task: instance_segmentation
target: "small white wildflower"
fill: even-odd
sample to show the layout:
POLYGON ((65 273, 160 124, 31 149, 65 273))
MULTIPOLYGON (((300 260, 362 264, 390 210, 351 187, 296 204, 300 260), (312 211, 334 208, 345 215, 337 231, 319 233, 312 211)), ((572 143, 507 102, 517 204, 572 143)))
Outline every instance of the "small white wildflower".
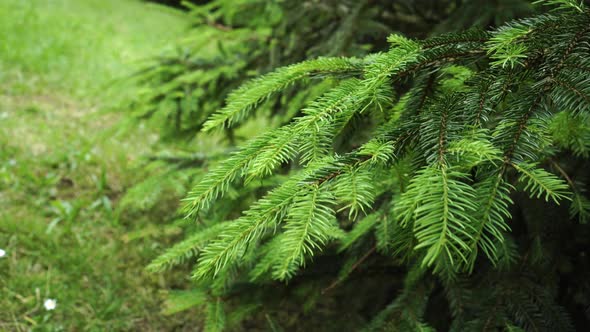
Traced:
POLYGON ((6 255, 6 251, 2 249, 0 249, 0 258, 4 257, 6 255))
POLYGON ((44 302, 44 306, 46 310, 50 311, 55 309, 57 304, 57 301, 54 299, 46 299, 44 302))

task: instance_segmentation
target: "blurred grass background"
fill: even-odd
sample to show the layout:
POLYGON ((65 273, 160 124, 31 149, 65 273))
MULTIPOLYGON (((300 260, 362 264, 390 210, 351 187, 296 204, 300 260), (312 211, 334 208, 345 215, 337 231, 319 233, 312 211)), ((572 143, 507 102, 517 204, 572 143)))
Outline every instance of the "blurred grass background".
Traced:
POLYGON ((0 248, 7 252, 0 260, 0 331, 146 331, 183 330, 182 326, 190 326, 191 318, 160 316, 163 296, 156 291, 164 280, 144 272, 144 267, 161 249, 155 237, 140 237, 132 243, 127 242, 134 229, 145 229, 147 223, 157 223, 157 217, 126 221, 117 217, 117 205, 124 191, 140 179, 136 168, 141 155, 149 151, 155 135, 145 128, 126 136, 113 135, 112 126, 125 119, 123 115, 100 112, 134 91, 132 87, 121 88, 118 80, 136 70, 141 60, 163 51, 187 26, 182 12, 131 0, 1 0, 0 8, 0 248), (51 312, 44 309, 43 300, 57 299, 57 308, 51 312))
POLYGON ((97 98, 97 91, 102 99, 104 88, 127 72, 131 71, 135 62, 159 52, 186 28, 183 14, 166 7, 143 3, 136 0, 26 0, 3 0, 0 4, 0 31, 2 38, 0 45, 0 81, 9 82, 13 93, 44 92, 61 92, 73 97, 87 98, 91 96, 97 98))

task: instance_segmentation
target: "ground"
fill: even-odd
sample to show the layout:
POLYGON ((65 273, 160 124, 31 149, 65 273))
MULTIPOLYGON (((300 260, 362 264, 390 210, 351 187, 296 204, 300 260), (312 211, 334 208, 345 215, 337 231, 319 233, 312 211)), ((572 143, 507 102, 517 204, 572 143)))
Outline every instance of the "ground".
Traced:
POLYGON ((141 65, 141 60, 164 51, 186 28, 187 21, 181 12, 133 0, 2 0, 0 4, 0 247, 6 253, 0 260, 0 331, 122 331, 162 331, 176 329, 187 324, 187 318, 161 315, 164 284, 163 278, 146 273, 144 266, 163 249, 155 236, 147 236, 138 230, 160 228, 150 217, 133 220, 121 218, 120 199, 127 189, 141 179, 141 158, 149 152, 157 137, 147 128, 121 132, 126 113, 117 108, 135 89, 124 79, 141 65), (42 305, 46 299, 55 299, 57 303, 55 310, 48 310, 42 305))

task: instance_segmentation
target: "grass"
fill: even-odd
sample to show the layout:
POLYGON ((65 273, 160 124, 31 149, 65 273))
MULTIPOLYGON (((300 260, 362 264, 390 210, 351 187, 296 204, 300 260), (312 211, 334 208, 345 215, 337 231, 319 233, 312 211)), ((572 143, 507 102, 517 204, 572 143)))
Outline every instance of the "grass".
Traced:
POLYGON ((185 28, 181 14, 165 7, 144 4, 136 0, 80 0, 30 0, 26 1, 4 0, 0 5, 0 30, 3 36, 0 45, 0 80, 11 82, 12 93, 29 93, 60 92, 72 97, 87 99, 104 98, 104 88, 129 71, 137 61, 158 53, 185 28))
POLYGON ((167 288, 162 278, 145 273, 144 266, 161 251, 157 237, 141 236, 130 243, 130 235, 141 229, 159 227, 156 215, 133 219, 118 218, 119 201, 124 192, 142 178, 136 167, 143 153, 148 153, 156 135, 145 129, 136 131, 130 136, 113 135, 112 126, 122 118, 112 114, 104 115, 99 111, 134 92, 132 87, 109 89, 118 79, 132 72, 141 59, 160 52, 183 31, 186 23, 181 13, 132 0, 2 0, 0 4, 0 125, 0 248, 6 251, 6 256, 0 258, 0 331, 153 331, 182 330, 182 326, 189 326, 194 317, 170 317, 161 315, 163 295, 157 290, 167 288), (44 299, 57 299, 57 309, 48 312, 43 306, 44 299))

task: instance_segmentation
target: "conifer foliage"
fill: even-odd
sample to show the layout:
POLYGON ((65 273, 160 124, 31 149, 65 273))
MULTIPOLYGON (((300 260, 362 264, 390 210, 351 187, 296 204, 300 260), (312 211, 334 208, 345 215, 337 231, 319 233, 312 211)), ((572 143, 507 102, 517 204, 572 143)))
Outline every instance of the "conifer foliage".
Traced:
MULTIPOLYGON (((200 130, 211 114, 225 106, 225 98, 255 98, 255 92, 270 92, 261 87, 251 90, 240 86, 257 75, 284 66, 282 78, 281 95, 289 96, 288 104, 277 98, 258 110, 279 118, 286 113, 288 118, 314 96, 309 86, 304 90, 289 88, 293 83, 322 75, 312 70, 313 62, 298 65, 294 64, 311 58, 345 56, 364 56, 371 50, 387 50, 386 36, 392 31, 399 31, 412 36, 423 37, 432 31, 449 31, 451 25, 468 26, 484 26, 502 21, 512 16, 530 12, 525 0, 476 1, 467 1, 459 6, 455 0, 425 0, 418 3, 407 1, 392 2, 387 0, 253 1, 214 0, 210 1, 184 1, 194 22, 186 37, 176 44, 175 50, 153 58, 133 78, 144 88, 128 107, 138 120, 152 119, 158 124, 165 139, 192 138, 200 130), (197 6, 191 3, 206 3, 197 6)), ((265 99, 261 94, 260 99, 242 100, 254 106, 265 99)), ((347 61, 341 58, 333 61, 347 61)), ((324 91, 318 86, 318 93, 324 91)), ((229 140, 233 141, 230 130, 229 140)))
POLYGON ((355 57, 320 57, 288 65, 249 81, 229 94, 226 104, 198 124, 204 132, 229 131, 258 118, 257 111, 279 96, 296 99, 291 87, 298 84, 297 92, 317 97, 293 102, 299 109, 213 165, 186 197, 184 210, 189 221, 200 219, 202 226, 151 264, 150 269, 159 272, 190 259, 195 263, 193 277, 196 286, 193 297, 181 297, 193 305, 208 305, 207 330, 237 329, 249 324, 262 324, 262 329, 293 328, 406 331, 450 330, 455 331, 571 331, 588 320, 590 297, 587 260, 589 204, 583 167, 588 165, 590 120, 590 12, 581 1, 569 0, 537 1, 551 10, 547 13, 512 21, 492 30, 474 29, 415 40, 395 33, 388 37, 389 50, 355 57), (220 214, 218 206, 226 207, 229 201, 244 209, 239 215, 220 214), (306 322, 290 320, 283 312, 294 312, 311 319, 306 322), (287 301, 297 309, 281 308, 287 301))

